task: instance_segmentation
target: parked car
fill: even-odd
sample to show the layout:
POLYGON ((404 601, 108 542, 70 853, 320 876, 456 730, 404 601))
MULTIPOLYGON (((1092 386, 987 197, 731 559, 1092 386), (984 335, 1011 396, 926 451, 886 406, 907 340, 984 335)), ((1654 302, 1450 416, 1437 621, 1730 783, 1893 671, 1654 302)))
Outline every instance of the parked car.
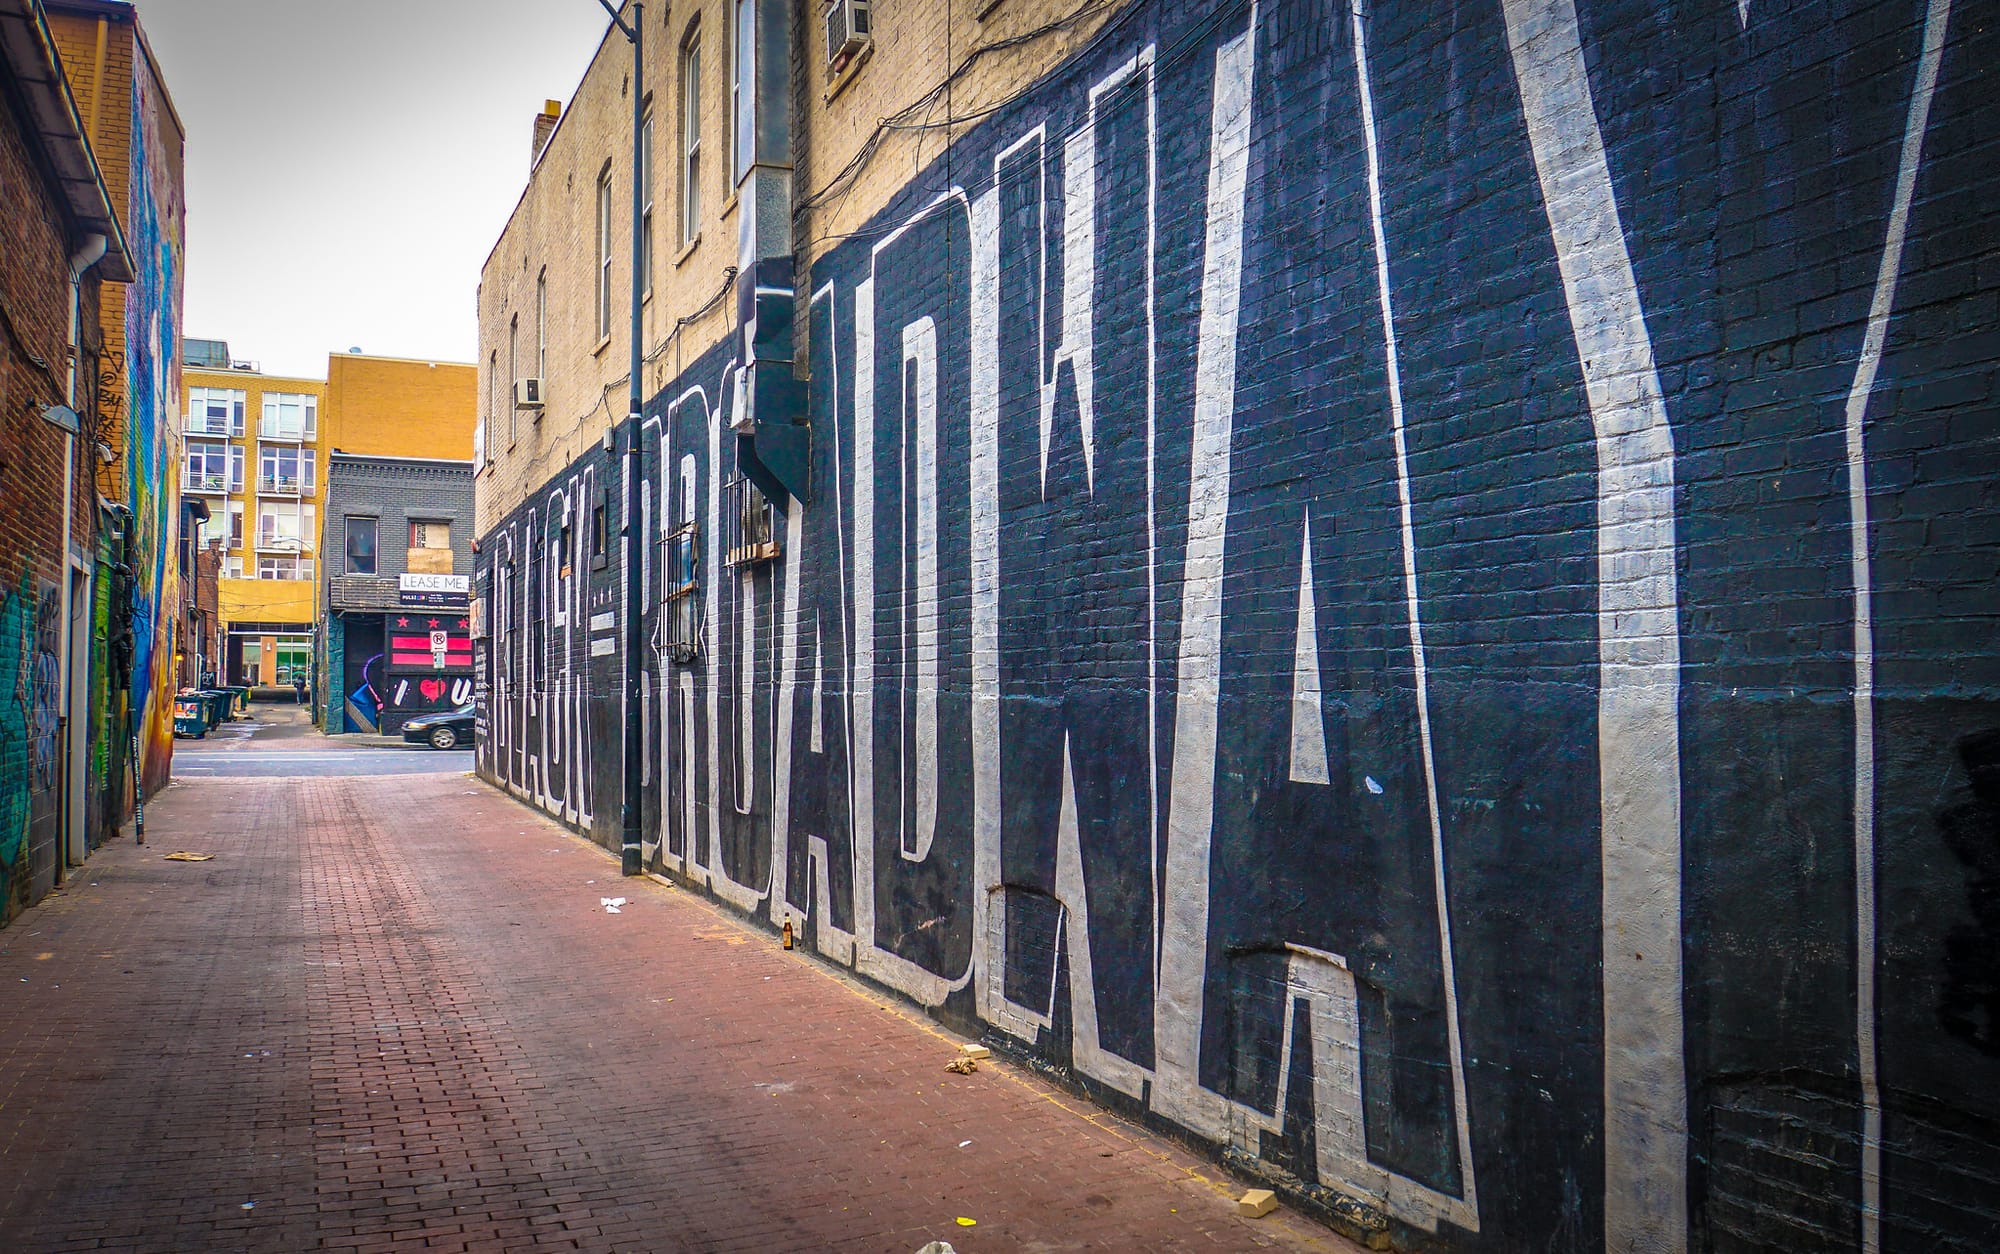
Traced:
POLYGON ((418 716, 405 722, 402 727, 403 738, 410 743, 427 743, 435 749, 450 749, 462 745, 470 745, 474 738, 475 705, 468 703, 456 709, 418 716))

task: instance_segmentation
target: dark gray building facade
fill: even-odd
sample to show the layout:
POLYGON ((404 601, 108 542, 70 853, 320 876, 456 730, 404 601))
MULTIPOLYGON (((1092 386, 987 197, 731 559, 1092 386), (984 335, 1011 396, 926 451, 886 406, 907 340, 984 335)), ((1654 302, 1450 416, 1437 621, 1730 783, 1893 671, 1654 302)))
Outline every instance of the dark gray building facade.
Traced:
POLYGON ((327 732, 399 732, 404 721, 420 714, 456 707, 472 700, 472 657, 469 632, 469 576, 472 568, 473 470, 470 462, 334 453, 329 456, 324 527, 324 596, 320 606, 317 717, 327 732))

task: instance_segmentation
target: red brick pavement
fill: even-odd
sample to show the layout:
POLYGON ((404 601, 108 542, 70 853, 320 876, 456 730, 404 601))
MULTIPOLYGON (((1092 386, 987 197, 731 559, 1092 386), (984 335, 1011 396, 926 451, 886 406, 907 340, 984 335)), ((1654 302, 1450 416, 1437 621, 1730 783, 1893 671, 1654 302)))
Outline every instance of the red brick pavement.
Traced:
POLYGON ((961 1251, 1357 1249, 1285 1210, 1253 1222, 1233 1215, 1234 1183, 1189 1154, 1001 1062, 962 1078, 943 1071, 957 1042, 906 1007, 848 981, 684 891, 618 877, 615 859, 463 775, 322 779, 217 779, 173 786, 149 811, 148 845, 113 844, 71 886, 0 933, 0 1250, 691 1250, 908 1252, 941 1237, 961 1251), (215 853, 210 863, 164 862, 176 847, 215 853), (622 914, 606 914, 600 896, 626 896, 622 914))

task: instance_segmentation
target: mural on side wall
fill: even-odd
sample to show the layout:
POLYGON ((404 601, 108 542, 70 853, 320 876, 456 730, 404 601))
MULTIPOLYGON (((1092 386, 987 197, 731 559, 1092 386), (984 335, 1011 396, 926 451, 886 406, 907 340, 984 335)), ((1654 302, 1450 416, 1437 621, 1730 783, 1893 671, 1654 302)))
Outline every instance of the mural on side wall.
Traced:
POLYGON ((53 881, 61 702, 60 675, 60 602, 56 583, 32 578, 24 571, 16 588, 0 587, 0 920, 47 892, 53 881))
POLYGON ((735 562, 738 367, 727 339, 647 404, 640 518, 621 521, 620 464, 593 448, 480 541, 480 772, 615 849, 622 726, 619 571, 636 559, 643 600, 645 859, 961 1025, 1010 1036, 1109 1101, 1150 1113, 1466 1249, 1986 1249, 2000 1133, 2000 1067, 1984 1022, 1994 927, 1976 897, 1991 868, 2000 659, 1988 631, 2000 440, 1995 414, 1938 389, 1951 429, 1912 396, 1922 381, 1994 378, 1991 348, 1947 328, 1992 295, 1966 263, 1992 213, 1918 191, 1976 187, 1995 111, 1968 68, 1993 63, 1998 36, 1931 0, 1822 104, 1843 126, 1839 196, 1775 200, 1767 188, 1830 175, 1824 126, 1775 118, 1881 14, 1845 4, 1811 23, 1744 4, 1691 23, 1615 1, 1517 0, 1444 14, 1260 2, 1226 9, 1138 3, 1086 52, 941 155, 877 220, 814 265, 809 292, 813 503, 777 509, 775 558, 735 562), (1931 320, 1897 320, 1906 262, 1921 255, 1931 320), (1814 263, 1796 241, 1838 238, 1839 257, 1814 263))
POLYGON ((134 75, 131 121, 133 140, 130 203, 127 228, 136 281, 126 287, 127 484, 137 533, 129 561, 141 580, 134 596, 134 648, 130 700, 143 788, 148 795, 167 783, 171 761, 176 607, 180 602, 178 565, 180 434, 180 333, 183 195, 162 128, 164 105, 149 74, 134 75))

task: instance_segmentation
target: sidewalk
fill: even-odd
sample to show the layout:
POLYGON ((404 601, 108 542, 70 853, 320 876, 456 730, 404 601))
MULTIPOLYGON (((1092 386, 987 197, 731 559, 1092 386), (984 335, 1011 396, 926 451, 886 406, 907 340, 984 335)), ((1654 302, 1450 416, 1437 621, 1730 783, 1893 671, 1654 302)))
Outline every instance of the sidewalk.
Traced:
POLYGON ((462 774, 176 783, 149 809, 147 846, 113 843, 65 890, 0 935, 0 1249, 327 1249, 879 1251, 906 1254, 937 1238, 961 1251, 1356 1249, 1284 1209, 1257 1221, 1235 1216, 1236 1185, 1203 1161, 996 1060, 965 1077, 944 1071, 958 1044, 914 1012, 852 984, 684 891, 618 877, 616 860, 462 774), (166 862, 161 855, 190 844, 215 858, 203 863, 166 862))

